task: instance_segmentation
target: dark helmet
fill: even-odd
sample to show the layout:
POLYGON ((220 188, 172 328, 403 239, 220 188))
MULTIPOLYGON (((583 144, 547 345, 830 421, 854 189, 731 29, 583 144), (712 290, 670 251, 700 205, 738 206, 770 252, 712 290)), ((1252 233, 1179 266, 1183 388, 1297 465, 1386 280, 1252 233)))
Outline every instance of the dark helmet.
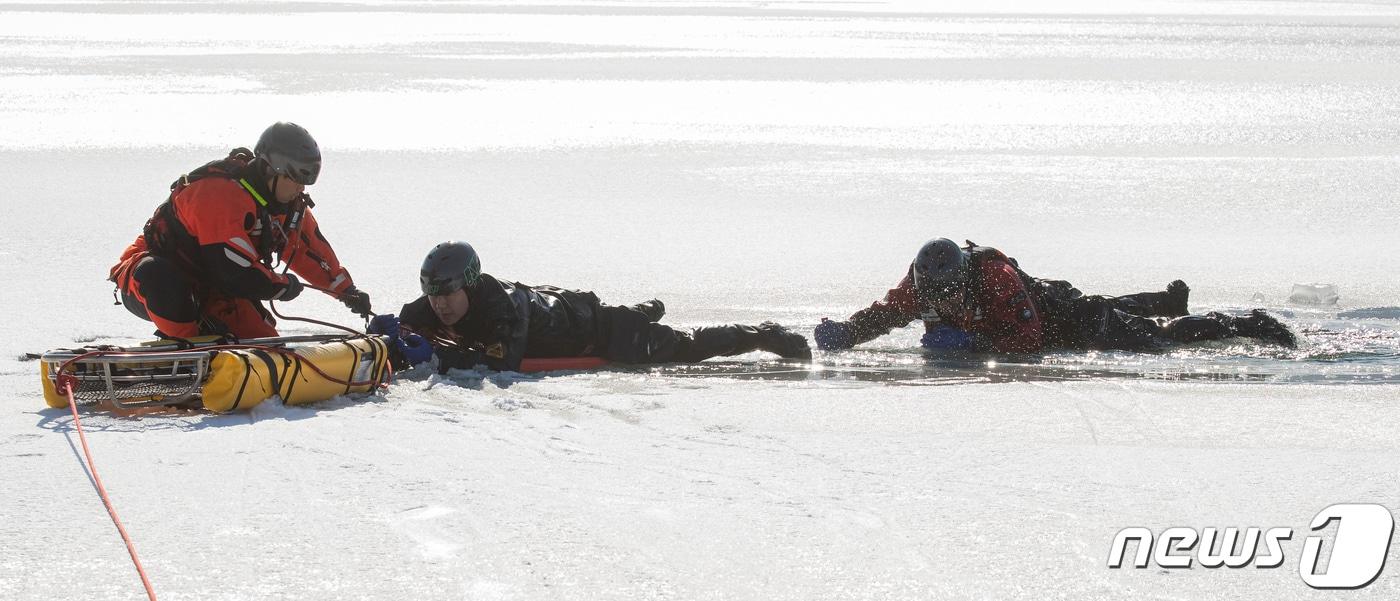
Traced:
POLYGON ((926 242, 919 251, 913 263, 913 280, 916 290, 925 295, 934 298, 941 298, 960 288, 965 280, 965 272, 968 261, 967 255, 952 239, 938 238, 926 242))
POLYGON ((267 128, 260 137, 254 150, 255 157, 265 161, 273 173, 286 176, 303 185, 311 185, 315 183, 321 167, 321 155, 318 145, 307 130, 298 125, 288 122, 277 122, 267 128))
POLYGON ((464 242, 451 241, 438 244, 425 258, 420 271, 420 282, 423 293, 432 296, 446 295, 465 287, 471 287, 479 281, 481 274, 481 263, 478 255, 472 246, 464 242))

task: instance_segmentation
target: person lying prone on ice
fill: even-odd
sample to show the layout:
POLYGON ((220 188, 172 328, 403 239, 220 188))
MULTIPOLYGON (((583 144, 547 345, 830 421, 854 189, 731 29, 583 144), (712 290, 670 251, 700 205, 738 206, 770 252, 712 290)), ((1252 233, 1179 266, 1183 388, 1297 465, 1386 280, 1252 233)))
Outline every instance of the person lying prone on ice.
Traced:
POLYGON ((398 315, 378 316, 371 324, 371 333, 394 334, 401 326, 416 336, 401 336, 400 364, 413 365, 437 357, 439 371, 483 365, 493 370, 518 371, 526 358, 596 357, 624 364, 696 362, 712 357, 764 350, 786 358, 809 360, 811 355, 806 338, 770 321, 755 326, 735 324, 680 330, 658 323, 666 310, 659 299, 627 307, 603 304, 594 293, 503 281, 481 271, 480 257, 467 242, 447 242, 437 245, 424 260, 420 273, 421 297, 403 306, 398 315))
POLYGON ((1190 342, 1245 336, 1290 347, 1296 345, 1293 333, 1276 319, 1258 308, 1243 318, 1214 312, 1203 315, 1187 315, 1188 287, 1178 279, 1163 292, 1150 292, 1118 297, 1085 295, 1065 281, 1033 278, 1020 269, 1015 261, 996 249, 968 243, 965 248, 944 237, 927 242, 919 251, 902 281, 883 298, 844 321, 823 320, 813 334, 818 347, 824 350, 841 350, 871 340, 919 319, 925 322, 924 346, 935 349, 987 352, 1038 352, 1046 349, 1153 350, 1190 342))

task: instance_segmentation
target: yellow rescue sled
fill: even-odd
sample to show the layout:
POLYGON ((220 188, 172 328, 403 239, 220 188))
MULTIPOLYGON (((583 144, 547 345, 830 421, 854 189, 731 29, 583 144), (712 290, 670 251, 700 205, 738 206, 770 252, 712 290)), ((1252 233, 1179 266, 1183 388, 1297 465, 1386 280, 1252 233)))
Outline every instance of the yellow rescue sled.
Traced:
POLYGON ((168 406, 199 407, 219 413, 251 408, 276 394, 287 404, 307 404, 345 394, 375 390, 390 376, 387 339, 381 336, 293 336, 242 341, 236 344, 224 344, 217 340, 157 341, 138 347, 89 347, 51 351, 41 356, 40 365, 46 404, 57 409, 69 406, 68 398, 60 389, 60 381, 73 383, 73 397, 79 405, 109 403, 119 409, 168 406))

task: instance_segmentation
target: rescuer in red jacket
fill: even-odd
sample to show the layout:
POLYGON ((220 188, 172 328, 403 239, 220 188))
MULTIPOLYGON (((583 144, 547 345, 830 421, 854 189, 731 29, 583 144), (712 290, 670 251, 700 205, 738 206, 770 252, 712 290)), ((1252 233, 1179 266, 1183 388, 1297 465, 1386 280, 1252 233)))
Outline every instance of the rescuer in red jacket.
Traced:
POLYGON ((185 175, 172 184, 169 198, 161 204, 109 274, 129 312, 156 324, 160 336, 183 338, 204 334, 228 334, 240 339, 276 336, 275 322, 261 301, 290 301, 302 292, 305 282, 326 291, 358 314, 371 312, 369 294, 359 291, 317 225, 305 187, 315 183, 322 165, 319 147, 304 127, 281 121, 266 129, 252 152, 242 147, 185 175), (295 274, 275 270, 274 256, 295 274))
POLYGON ((931 240, 921 248, 904 279, 882 299, 844 321, 823 320, 813 335, 822 350, 839 350, 869 341, 920 318, 926 323, 925 348, 993 352, 1036 352, 1044 349, 1153 350, 1181 343, 1246 336, 1290 347, 1296 345, 1293 333, 1276 319, 1259 309, 1241 317, 1214 312, 1203 315, 1187 315, 1187 286, 1178 280, 1165 291, 1116 297, 1084 295, 1067 282, 1034 278, 1021 271, 1015 261, 996 249, 972 244, 963 249, 948 238, 931 240))

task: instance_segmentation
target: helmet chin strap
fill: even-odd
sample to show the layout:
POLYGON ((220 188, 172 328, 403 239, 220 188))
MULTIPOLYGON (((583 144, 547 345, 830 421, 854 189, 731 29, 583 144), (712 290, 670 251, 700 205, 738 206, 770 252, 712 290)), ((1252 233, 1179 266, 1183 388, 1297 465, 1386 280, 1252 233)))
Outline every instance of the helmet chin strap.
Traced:
POLYGON ((277 190, 277 186, 281 177, 273 171, 271 178, 271 182, 269 184, 269 188, 272 194, 274 202, 281 202, 278 197, 277 190))

